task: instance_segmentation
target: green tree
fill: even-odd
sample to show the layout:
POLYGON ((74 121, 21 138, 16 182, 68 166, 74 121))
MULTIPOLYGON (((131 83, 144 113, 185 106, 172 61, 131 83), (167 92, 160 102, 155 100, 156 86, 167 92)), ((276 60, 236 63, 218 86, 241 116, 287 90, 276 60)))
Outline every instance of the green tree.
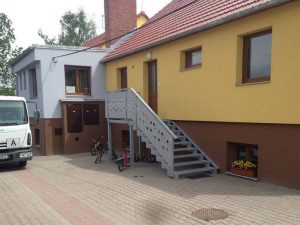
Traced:
POLYGON ((15 48, 11 45, 14 43, 15 39, 14 30, 12 27, 12 23, 10 19, 3 13, 0 13, 0 95, 15 95, 16 85, 16 79, 14 75, 10 73, 10 64, 13 59, 14 58, 18 55, 19 55, 22 49, 20 48, 15 48))
POLYGON ((74 13, 70 11, 68 11, 62 16, 60 20, 61 28, 61 34, 58 35, 58 37, 50 38, 47 34, 46 36, 40 28, 37 34, 44 40, 45 44, 51 45, 55 44, 60 45, 79 46, 85 41, 95 36, 96 36, 96 23, 92 20, 88 20, 86 15, 83 9, 78 9, 78 11, 74 13))

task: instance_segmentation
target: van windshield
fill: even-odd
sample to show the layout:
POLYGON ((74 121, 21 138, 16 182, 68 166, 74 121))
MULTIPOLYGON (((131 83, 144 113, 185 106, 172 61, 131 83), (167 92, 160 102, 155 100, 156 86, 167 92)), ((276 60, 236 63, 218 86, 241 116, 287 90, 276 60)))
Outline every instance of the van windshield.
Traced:
POLYGON ((7 126, 18 125, 27 124, 28 122, 27 112, 26 109, 25 102, 21 101, 6 101, 0 100, 0 126, 7 126))

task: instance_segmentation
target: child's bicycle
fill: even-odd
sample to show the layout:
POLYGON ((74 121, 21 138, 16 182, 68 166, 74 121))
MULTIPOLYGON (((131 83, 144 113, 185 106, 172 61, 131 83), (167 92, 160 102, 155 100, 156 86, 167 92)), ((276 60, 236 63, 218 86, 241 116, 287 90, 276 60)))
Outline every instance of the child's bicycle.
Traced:
POLYGON ((122 172, 124 167, 125 165, 125 167, 129 167, 130 157, 128 153, 128 150, 124 147, 122 147, 122 151, 124 152, 123 156, 118 156, 118 155, 114 149, 112 151, 112 159, 115 160, 116 165, 117 163, 118 169, 121 173, 122 172))
MULTIPOLYGON (((118 156, 118 155, 114 149, 112 149, 112 159, 115 160, 116 165, 117 163, 118 169, 121 173, 122 172, 125 166, 126 167, 130 167, 130 159, 131 159, 128 153, 129 153, 129 152, 126 147, 122 147, 123 155, 124 156, 118 156)), ((135 159, 134 159, 136 162, 137 157, 135 154, 135 159)))
POLYGON ((99 163, 101 161, 104 151, 105 147, 103 143, 102 143, 99 138, 97 141, 94 139, 92 139, 91 150, 91 155, 95 156, 96 155, 98 154, 97 158, 96 156, 95 164, 99 163))

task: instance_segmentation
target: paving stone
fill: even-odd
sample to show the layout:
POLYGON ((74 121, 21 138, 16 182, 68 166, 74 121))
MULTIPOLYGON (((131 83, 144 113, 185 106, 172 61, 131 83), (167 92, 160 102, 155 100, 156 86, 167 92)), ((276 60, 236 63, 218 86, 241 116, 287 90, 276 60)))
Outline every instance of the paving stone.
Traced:
POLYGON ((240 179, 224 175, 217 175, 211 177, 192 180, 188 179, 175 180, 167 177, 166 172, 160 167, 159 163, 135 163, 136 167, 127 168, 120 174, 116 165, 109 161, 105 155, 99 164, 94 164, 94 158, 88 154, 78 154, 66 156, 42 156, 34 157, 25 170, 5 170, 0 173, 0 214, 1 224, 107 224, 126 225, 161 224, 166 225, 191 224, 300 224, 300 192, 292 189, 240 179), (192 217, 192 211, 203 208, 207 209, 212 208, 224 210, 230 214, 228 219, 207 222, 192 217))

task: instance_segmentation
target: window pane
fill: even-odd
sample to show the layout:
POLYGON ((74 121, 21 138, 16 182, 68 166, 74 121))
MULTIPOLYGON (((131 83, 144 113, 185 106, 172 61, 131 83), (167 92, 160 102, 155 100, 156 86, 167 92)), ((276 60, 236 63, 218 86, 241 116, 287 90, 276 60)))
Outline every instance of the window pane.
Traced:
POLYGON ((12 125, 16 125, 27 124, 28 120, 27 117, 27 113, 25 105, 25 103, 21 101, 0 101, 0 126, 5 125, 7 126, 12 125))
POLYGON ((150 92, 151 90, 150 94, 151 96, 155 96, 157 93, 157 64, 155 60, 154 62, 150 62, 148 65, 150 80, 151 78, 150 83, 150 92))
POLYGON ((192 67, 199 66, 201 64, 202 58, 202 50, 199 48, 197 49, 190 50, 185 52, 185 64, 186 68, 190 68, 192 67))
POLYGON ((88 78, 89 74, 89 70, 87 69, 79 69, 79 93, 81 93, 88 94, 89 92, 89 82, 88 78))
POLYGON ((37 85, 36 70, 34 69, 32 70, 32 74, 33 80, 32 78, 33 82, 33 97, 37 97, 37 85))
POLYGON ((237 160, 246 160, 246 146, 244 145, 238 145, 237 148, 237 160))
POLYGON ((272 38, 272 34, 270 33, 271 34, 267 34, 257 37, 251 38, 250 43, 250 67, 249 78, 253 78, 270 76, 271 64, 271 52, 272 38))
POLYGON ((29 81, 30 97, 31 98, 36 98, 37 96, 37 83, 36 70, 35 68, 30 70, 29 71, 29 79, 30 77, 29 81))
POLYGON ((19 76, 20 80, 19 82, 20 84, 20 90, 24 89, 23 88, 22 77, 23 74, 21 72, 19 76))
POLYGON ((76 92, 76 70, 73 68, 67 68, 66 71, 66 93, 71 94, 77 93, 76 92))
POLYGON ((24 88, 26 91, 26 73, 23 73, 24 79, 24 88))
POLYGON ((192 65, 199 65, 201 62, 201 52, 199 51, 195 52, 193 52, 192 55, 192 65))

